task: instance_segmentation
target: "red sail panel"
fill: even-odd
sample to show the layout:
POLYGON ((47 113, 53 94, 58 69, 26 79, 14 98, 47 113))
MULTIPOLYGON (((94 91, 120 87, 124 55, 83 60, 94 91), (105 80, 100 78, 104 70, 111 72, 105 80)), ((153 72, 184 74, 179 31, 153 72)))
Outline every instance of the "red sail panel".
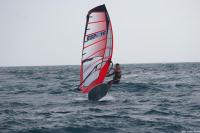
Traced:
POLYGON ((98 85, 103 83, 104 80, 110 65, 110 61, 112 57, 113 45, 113 37, 112 28, 109 16, 107 11, 105 5, 101 5, 89 11, 87 17, 85 30, 83 46, 82 52, 82 56, 80 72, 80 88, 83 93, 87 93, 92 89, 98 85))

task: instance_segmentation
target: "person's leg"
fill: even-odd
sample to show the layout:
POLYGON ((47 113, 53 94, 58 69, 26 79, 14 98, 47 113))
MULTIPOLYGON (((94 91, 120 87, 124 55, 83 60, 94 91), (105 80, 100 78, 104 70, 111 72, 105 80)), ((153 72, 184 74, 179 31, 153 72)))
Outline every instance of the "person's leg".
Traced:
POLYGON ((111 80, 107 83, 109 86, 110 89, 112 86, 113 80, 111 80))

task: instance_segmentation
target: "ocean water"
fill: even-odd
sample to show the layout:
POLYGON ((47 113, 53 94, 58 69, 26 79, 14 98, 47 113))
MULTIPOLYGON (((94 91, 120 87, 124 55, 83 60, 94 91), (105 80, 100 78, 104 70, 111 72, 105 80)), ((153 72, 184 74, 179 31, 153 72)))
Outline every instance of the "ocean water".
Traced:
POLYGON ((0 67, 0 133, 173 133, 200 132, 200 63, 182 63, 180 64, 142 64, 122 65, 122 78, 121 83, 112 87, 108 95, 99 101, 88 101, 87 96, 75 90, 76 86, 79 82, 79 66, 55 66, 33 67, 0 67))

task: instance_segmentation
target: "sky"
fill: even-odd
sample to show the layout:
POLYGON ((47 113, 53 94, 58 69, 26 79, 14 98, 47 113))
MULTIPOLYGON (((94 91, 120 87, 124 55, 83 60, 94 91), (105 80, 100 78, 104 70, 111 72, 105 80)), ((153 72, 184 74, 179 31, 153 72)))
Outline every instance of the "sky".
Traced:
POLYGON ((117 62, 122 64, 131 63, 157 63, 180 62, 200 62, 200 0, 115 0, 0 0, 0 66, 30 66, 53 65, 80 65, 81 53, 83 42, 83 38, 87 12, 98 5, 105 4, 109 13, 112 23, 114 38, 113 63, 117 62))

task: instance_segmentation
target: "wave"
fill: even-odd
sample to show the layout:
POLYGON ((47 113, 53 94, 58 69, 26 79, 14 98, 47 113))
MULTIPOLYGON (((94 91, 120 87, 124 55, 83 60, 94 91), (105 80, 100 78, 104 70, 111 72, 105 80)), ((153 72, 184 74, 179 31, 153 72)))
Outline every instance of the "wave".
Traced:
POLYGON ((163 90, 165 87, 166 86, 161 84, 145 83, 133 83, 129 82, 127 83, 123 83, 119 85, 119 88, 123 89, 123 91, 134 92, 148 92, 146 91, 150 92, 148 91, 153 92, 159 92, 163 91, 163 90))
POLYGON ((54 127, 56 128, 36 128, 25 130, 23 130, 16 133, 90 133, 105 132, 116 132, 117 130, 117 128, 111 127, 99 127, 101 128, 96 127, 95 129, 95 127, 84 125, 86 126, 71 126, 58 128, 54 127))

